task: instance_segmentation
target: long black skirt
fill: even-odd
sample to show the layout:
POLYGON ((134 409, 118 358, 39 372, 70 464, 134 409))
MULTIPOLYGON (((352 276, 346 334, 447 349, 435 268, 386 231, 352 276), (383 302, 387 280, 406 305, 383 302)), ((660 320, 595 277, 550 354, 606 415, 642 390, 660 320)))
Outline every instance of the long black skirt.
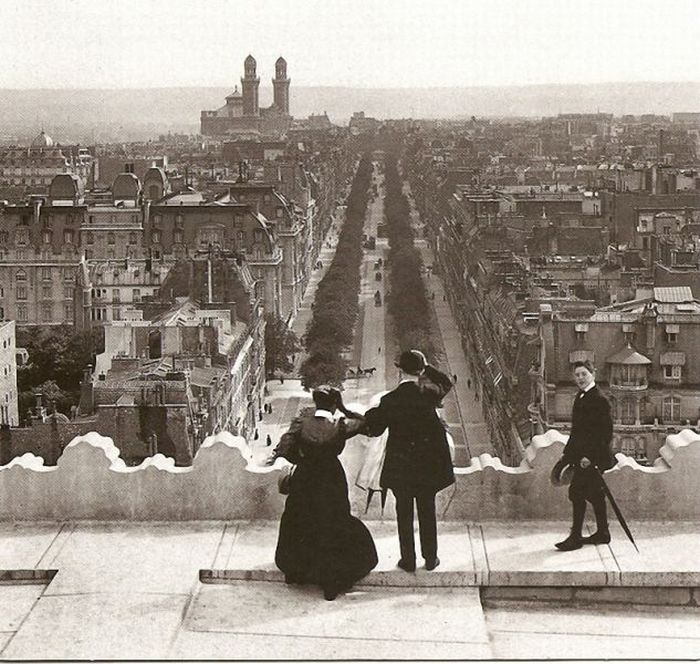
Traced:
POLYGON ((371 534, 363 523, 351 515, 346 477, 342 465, 336 456, 319 459, 307 460, 298 465, 290 481, 290 490, 280 524, 275 560, 276 564, 289 581, 300 583, 314 583, 326 588, 341 590, 350 588, 354 583, 365 576, 377 565, 378 557, 371 534))

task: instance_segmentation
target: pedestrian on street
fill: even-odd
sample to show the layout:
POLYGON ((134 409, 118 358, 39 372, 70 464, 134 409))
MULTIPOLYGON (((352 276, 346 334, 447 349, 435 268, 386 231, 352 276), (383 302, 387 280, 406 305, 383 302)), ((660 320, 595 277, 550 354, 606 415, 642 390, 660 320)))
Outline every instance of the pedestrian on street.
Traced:
POLYGON ((414 502, 417 507, 421 553, 428 571, 435 569, 440 563, 437 553, 437 530, 435 501, 436 493, 454 483, 454 474, 446 431, 435 409, 453 386, 448 376, 428 364, 422 351, 410 350, 402 353, 396 366, 403 372, 403 378, 396 388, 382 397, 379 406, 370 409, 365 413, 366 429, 369 436, 379 436, 388 428, 385 458, 379 485, 384 489, 391 489, 395 497, 400 554, 399 567, 409 573, 416 570, 416 558, 414 538, 414 502))
POLYGON ((256 440, 256 442, 259 438, 259 433, 257 427, 254 432, 254 440, 256 440))
POLYGON ((273 407, 271 403, 269 403, 268 406, 268 413, 271 414, 273 413, 273 407))
POLYGON ((284 384, 284 376, 282 375, 280 375, 280 383, 281 385, 284 384))
POLYGON ((572 528, 568 537, 554 546, 563 552, 581 548, 585 544, 608 544, 610 539, 604 490, 600 473, 613 467, 615 462, 611 449, 613 426, 609 402, 595 384, 595 369, 589 360, 574 362, 574 379, 579 389, 573 403, 571 432, 562 457, 555 468, 572 466, 573 472, 568 494, 573 508, 572 528), (593 506, 597 529, 590 537, 581 537, 587 501, 593 506))
POLYGON ((266 439, 266 446, 268 447, 272 445, 272 440, 270 434, 267 434, 266 439))
POLYGON ((378 354, 381 354, 381 346, 379 346, 378 349, 378 354))
POLYGON ((467 385, 470 390, 471 388, 471 380, 469 377, 467 380, 467 385))

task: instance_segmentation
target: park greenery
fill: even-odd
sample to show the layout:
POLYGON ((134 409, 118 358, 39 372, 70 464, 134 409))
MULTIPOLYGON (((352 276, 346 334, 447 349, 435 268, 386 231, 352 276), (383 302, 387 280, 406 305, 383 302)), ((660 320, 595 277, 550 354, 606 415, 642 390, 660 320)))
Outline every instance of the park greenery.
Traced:
POLYGON ((36 405, 36 395, 42 394, 42 404, 69 415, 71 406, 78 405, 80 398, 80 386, 85 368, 95 363, 95 354, 104 351, 103 329, 77 331, 71 326, 54 326, 50 327, 29 327, 17 329, 17 346, 25 348, 28 352, 28 364, 18 367, 17 376, 20 418, 24 418, 27 411, 36 405))
POLYGON ((369 190, 373 168, 370 155, 365 153, 359 163, 347 201, 346 219, 339 237, 334 257, 318 287, 315 298, 312 317, 305 332, 304 340, 307 356, 301 367, 302 384, 308 389, 323 384, 341 385, 348 366, 342 354, 353 342, 354 329, 359 310, 360 270, 364 224, 369 195, 369 190))
POLYGON ((387 298, 388 312, 393 322, 393 329, 398 344, 401 351, 415 348, 423 351, 430 361, 435 358, 435 348, 432 337, 432 316, 426 288, 422 276, 424 269, 421 255, 414 245, 414 235, 410 219, 410 207, 401 187, 403 183, 397 167, 397 152, 389 143, 385 156, 385 187, 384 210, 386 221, 386 231, 389 243, 388 261, 390 265, 390 292, 387 298))

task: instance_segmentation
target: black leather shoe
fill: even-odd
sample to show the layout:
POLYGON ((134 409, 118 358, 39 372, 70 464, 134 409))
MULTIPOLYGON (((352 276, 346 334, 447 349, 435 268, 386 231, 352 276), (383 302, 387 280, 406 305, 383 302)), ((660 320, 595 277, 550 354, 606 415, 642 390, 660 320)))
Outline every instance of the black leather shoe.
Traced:
POLYGON ((323 589, 324 598, 328 601, 332 601, 336 599, 337 595, 339 594, 339 590, 334 586, 330 586, 323 589))
POLYGON ((609 531, 597 531, 590 536, 581 538, 582 544, 607 544, 611 541, 611 537, 609 531))
POLYGON ((435 558, 428 560, 427 558, 425 564, 425 568, 428 572, 433 570, 440 565, 440 561, 439 557, 436 556, 435 558))
POLYGON ((574 550, 579 549, 583 546, 583 542, 580 536, 571 534, 571 535, 561 542, 555 544, 555 547, 561 551, 570 551, 574 550))
POLYGON ((397 564, 397 566, 407 572, 415 572, 416 568, 416 564, 415 561, 407 561, 400 559, 397 564))

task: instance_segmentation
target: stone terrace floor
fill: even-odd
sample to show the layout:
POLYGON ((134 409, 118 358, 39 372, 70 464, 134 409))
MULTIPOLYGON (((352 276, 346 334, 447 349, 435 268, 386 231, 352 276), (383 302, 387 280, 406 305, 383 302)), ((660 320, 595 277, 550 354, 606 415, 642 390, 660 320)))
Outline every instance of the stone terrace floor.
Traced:
POLYGON ((700 658, 700 560, 700 524, 635 523, 634 528, 641 554, 637 554, 618 527, 613 529, 613 543, 561 554, 551 546, 567 533, 567 522, 477 523, 440 523, 440 568, 408 574, 396 568, 397 544, 393 522, 369 522, 380 556, 379 566, 351 592, 326 603, 317 587, 286 586, 273 561, 278 523, 269 521, 164 523, 138 522, 0 523, 0 659, 387 659, 588 658, 700 658))

